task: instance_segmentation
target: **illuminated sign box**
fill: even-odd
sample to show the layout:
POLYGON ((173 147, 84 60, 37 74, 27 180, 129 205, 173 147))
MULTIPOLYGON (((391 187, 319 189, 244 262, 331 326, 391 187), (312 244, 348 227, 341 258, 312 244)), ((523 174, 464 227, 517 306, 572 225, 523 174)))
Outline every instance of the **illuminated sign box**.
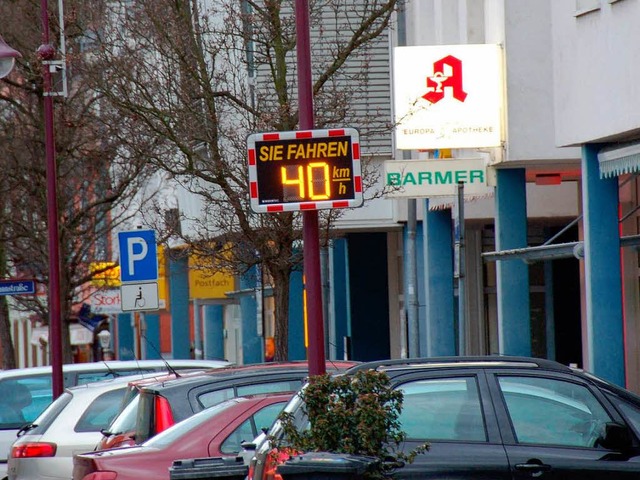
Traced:
POLYGON ((363 204, 359 136, 357 130, 350 128, 337 129, 260 133, 250 135, 247 140, 251 207, 256 213, 357 207, 363 204))
POLYGON ((505 91, 504 84, 503 51, 500 45, 491 44, 416 46, 394 48, 393 76, 394 80, 394 107, 396 126, 395 133, 396 149, 432 149, 500 147, 505 139, 504 128, 505 91))

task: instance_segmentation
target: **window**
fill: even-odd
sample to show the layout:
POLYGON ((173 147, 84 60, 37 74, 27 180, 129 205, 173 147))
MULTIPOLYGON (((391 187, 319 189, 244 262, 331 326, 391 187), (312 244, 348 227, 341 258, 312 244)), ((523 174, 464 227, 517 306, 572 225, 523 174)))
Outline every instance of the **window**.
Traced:
POLYGON ((121 401, 125 391, 125 386, 102 394, 92 401, 75 426, 74 431, 79 432, 98 432, 103 429, 107 428, 120 409, 121 401))
POLYGON ((546 378, 524 377, 506 377, 499 377, 499 383, 512 425, 518 443, 552 445, 594 448, 605 424, 612 420, 603 407, 588 388, 571 382, 546 378))
POLYGON ((284 407, 285 403, 276 403, 268 406, 255 413, 253 416, 245 421, 228 436, 221 445, 220 449, 221 453, 228 454, 238 454, 241 450, 241 444, 245 441, 251 441, 259 434, 261 429, 270 427, 284 407))
POLYGON ((232 398, 242 396, 267 393, 290 392, 297 391, 301 386, 302 380, 285 380, 241 386, 236 389, 228 388, 220 390, 216 390, 204 393, 198 396, 198 400, 203 408, 207 408, 232 398))
POLYGON ((477 384, 476 377, 460 377, 454 378, 422 380, 405 384, 401 388, 404 394, 403 408, 400 418, 402 429, 406 432, 409 439, 424 440, 487 441, 487 437, 477 384))

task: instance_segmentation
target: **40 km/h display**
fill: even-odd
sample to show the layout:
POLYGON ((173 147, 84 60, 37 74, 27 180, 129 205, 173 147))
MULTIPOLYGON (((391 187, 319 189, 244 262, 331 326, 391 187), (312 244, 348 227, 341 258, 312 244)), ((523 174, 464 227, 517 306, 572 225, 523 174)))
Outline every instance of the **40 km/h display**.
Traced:
POLYGON ((360 149, 358 131, 352 128, 337 129, 260 133, 249 135, 248 140, 248 154, 251 206, 256 213, 358 207, 363 203, 360 157, 360 149))

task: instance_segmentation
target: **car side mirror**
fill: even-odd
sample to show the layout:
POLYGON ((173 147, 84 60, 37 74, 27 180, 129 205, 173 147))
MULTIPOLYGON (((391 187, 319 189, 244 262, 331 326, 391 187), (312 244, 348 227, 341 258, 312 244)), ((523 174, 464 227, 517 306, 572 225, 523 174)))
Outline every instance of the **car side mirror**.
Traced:
POLYGON ((604 425, 603 433, 598 442, 599 445, 607 449, 622 452, 628 451, 632 446, 632 438, 630 430, 626 425, 614 422, 609 422, 604 425))

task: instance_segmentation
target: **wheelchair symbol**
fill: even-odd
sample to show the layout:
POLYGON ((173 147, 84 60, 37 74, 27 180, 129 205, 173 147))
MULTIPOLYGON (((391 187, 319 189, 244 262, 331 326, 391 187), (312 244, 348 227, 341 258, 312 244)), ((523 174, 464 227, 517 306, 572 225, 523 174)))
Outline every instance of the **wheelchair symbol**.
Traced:
POLYGON ((145 305, 145 299, 143 298, 142 291, 142 286, 137 289, 139 290, 134 303, 134 307, 137 308, 143 308, 145 305))

